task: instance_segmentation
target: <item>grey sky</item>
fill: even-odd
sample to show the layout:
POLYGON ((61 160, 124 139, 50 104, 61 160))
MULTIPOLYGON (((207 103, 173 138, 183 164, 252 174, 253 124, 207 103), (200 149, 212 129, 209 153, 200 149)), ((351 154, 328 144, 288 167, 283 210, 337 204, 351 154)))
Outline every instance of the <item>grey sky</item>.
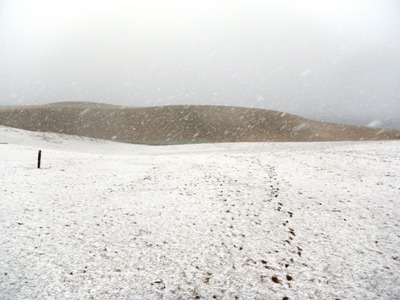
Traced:
POLYGON ((0 0, 0 104, 26 104, 65 101, 94 101, 136 106, 175 104, 208 104, 250 106, 284 111, 318 119, 358 122, 369 122, 376 119, 397 122, 400 118, 400 1, 396 0, 234 0, 148 0, 144 1, 126 0, 0 0))

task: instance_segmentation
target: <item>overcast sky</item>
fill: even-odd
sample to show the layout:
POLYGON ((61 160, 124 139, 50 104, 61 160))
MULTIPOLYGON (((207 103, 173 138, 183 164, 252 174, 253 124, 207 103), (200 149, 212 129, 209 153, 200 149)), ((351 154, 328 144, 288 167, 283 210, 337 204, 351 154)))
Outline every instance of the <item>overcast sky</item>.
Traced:
POLYGON ((0 0, 0 104, 32 104, 65 101, 92 101, 137 106, 173 104, 207 104, 248 106, 279 110, 318 119, 337 120, 400 120, 400 0, 394 0, 153 0, 0 0))

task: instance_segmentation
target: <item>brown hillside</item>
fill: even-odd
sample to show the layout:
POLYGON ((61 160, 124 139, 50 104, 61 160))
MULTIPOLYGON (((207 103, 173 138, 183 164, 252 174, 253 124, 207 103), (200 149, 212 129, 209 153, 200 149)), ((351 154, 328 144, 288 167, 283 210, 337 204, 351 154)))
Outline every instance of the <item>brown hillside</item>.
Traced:
POLYGON ((14 127, 33 131, 62 133, 132 143, 158 145, 196 143, 237 142, 291 142, 362 140, 377 140, 400 139, 400 131, 379 129, 319 122, 313 121, 300 117, 275 111, 234 107, 208 106, 167 106, 140 108, 118 106, 94 103, 65 102, 36 106, 6 106, 0 107, 0 125, 14 127))

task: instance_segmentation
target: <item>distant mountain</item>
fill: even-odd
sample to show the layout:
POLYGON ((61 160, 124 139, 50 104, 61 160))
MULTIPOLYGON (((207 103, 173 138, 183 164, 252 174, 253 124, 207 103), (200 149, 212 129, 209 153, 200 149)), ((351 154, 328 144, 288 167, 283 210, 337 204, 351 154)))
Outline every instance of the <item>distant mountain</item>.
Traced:
POLYGON ((14 127, 33 131, 62 133, 117 141, 130 143, 160 145, 195 143, 246 142, 301 142, 324 141, 365 140, 377 140, 400 139, 400 131, 394 130, 370 128, 313 121, 298 116, 270 110, 236 107, 214 106, 165 106, 140 108, 136 107, 127 107, 97 103, 75 102, 65 102, 34 106, 0 106, 0 125, 14 127))
POLYGON ((361 126, 374 128, 378 128, 393 129, 400 130, 400 120, 393 118, 389 117, 383 118, 373 118, 365 116, 366 117, 352 116, 354 117, 338 116, 322 116, 324 117, 319 116, 317 121, 328 122, 339 123, 343 124, 361 126))

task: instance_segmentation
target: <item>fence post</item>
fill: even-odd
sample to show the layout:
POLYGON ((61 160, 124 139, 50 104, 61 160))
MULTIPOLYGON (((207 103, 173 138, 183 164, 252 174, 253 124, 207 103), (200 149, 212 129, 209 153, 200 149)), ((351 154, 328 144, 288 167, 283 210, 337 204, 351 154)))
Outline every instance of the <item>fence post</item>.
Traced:
POLYGON ((39 150, 38 154, 38 158, 37 167, 39 170, 41 166, 41 150, 39 150))

